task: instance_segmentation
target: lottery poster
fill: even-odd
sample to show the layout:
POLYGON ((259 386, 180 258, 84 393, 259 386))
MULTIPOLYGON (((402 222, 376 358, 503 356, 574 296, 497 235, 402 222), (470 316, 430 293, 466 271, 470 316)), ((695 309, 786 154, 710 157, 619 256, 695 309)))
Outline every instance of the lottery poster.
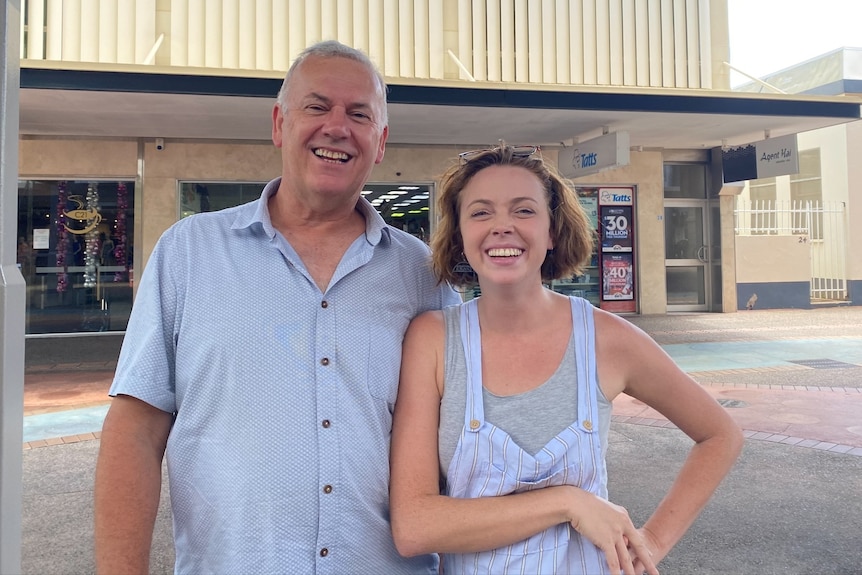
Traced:
POLYGON ((578 197, 579 202, 590 222, 592 229, 598 229, 598 215, 597 198, 594 192, 589 195, 579 190, 578 197))
POLYGON ((602 282, 603 300, 634 300, 634 281, 633 258, 632 253, 604 253, 602 259, 602 282))
POLYGON ((603 251, 631 251, 633 246, 632 206, 601 206, 601 246, 603 251))

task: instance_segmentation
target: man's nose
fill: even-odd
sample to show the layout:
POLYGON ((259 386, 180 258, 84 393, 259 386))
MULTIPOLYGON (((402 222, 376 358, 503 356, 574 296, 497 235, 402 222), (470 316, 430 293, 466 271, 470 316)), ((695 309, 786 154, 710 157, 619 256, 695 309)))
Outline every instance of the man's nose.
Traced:
POLYGON ((349 118, 345 109, 341 107, 336 106, 331 108, 326 115, 324 127, 324 133, 329 136, 339 138, 344 138, 348 137, 350 133, 349 124, 349 118))

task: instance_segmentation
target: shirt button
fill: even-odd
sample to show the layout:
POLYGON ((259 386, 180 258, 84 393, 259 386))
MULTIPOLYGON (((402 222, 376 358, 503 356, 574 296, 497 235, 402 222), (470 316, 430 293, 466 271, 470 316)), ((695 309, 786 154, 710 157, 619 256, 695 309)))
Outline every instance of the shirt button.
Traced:
POLYGON ((326 300, 323 300, 321 303, 321 307, 323 308, 327 308, 329 304, 328 303, 326 300))
POLYGON ((331 424, 330 420, 326 419, 322 421, 322 427, 327 429, 330 428, 331 424))
POLYGON ((327 358, 322 358, 320 361, 321 365, 326 366, 328 366, 330 362, 331 361, 327 358))
POLYGON ((325 494, 329 494, 331 493, 333 489, 331 485, 325 485, 323 489, 323 491, 325 494))
POLYGON ((329 552, 327 548, 322 548, 320 551, 320 556, 322 557, 327 557, 329 552))

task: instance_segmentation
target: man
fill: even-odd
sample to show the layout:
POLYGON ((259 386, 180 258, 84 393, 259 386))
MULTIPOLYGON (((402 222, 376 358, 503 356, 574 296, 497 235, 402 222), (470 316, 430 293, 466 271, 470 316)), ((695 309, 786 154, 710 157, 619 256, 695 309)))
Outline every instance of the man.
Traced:
POLYGON ((396 396, 402 337, 409 320, 420 312, 460 301, 451 288, 437 286, 429 266, 427 246, 406 233, 388 227, 360 193, 374 165, 382 160, 388 133, 384 80, 364 54, 333 41, 306 48, 288 72, 273 111, 272 141, 282 151, 283 175, 266 186, 258 202, 183 219, 164 234, 151 256, 140 285, 111 392, 114 398, 103 428, 95 486, 96 558, 99 573, 146 573, 159 494, 163 454, 168 463, 178 573, 436 573, 436 558, 401 559, 395 550, 388 522, 388 459, 392 409, 396 396))

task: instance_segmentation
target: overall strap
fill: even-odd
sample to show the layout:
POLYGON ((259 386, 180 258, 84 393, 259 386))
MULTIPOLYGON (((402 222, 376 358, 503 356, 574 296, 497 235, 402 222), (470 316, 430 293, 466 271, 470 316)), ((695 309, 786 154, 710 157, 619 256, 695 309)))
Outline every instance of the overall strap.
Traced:
POLYGON ((466 390, 465 430, 476 433, 484 422, 482 371, 481 337, 478 313, 477 300, 473 299, 461 306, 460 313, 460 325, 462 342, 464 349, 467 374, 466 390))
POLYGON ((577 425, 580 430, 590 433, 597 431, 598 423, 598 408, 595 384, 597 380, 596 363, 595 336, 593 306, 586 299, 575 297, 570 297, 572 310, 573 330, 575 341, 575 354, 578 384, 578 420, 577 425))

